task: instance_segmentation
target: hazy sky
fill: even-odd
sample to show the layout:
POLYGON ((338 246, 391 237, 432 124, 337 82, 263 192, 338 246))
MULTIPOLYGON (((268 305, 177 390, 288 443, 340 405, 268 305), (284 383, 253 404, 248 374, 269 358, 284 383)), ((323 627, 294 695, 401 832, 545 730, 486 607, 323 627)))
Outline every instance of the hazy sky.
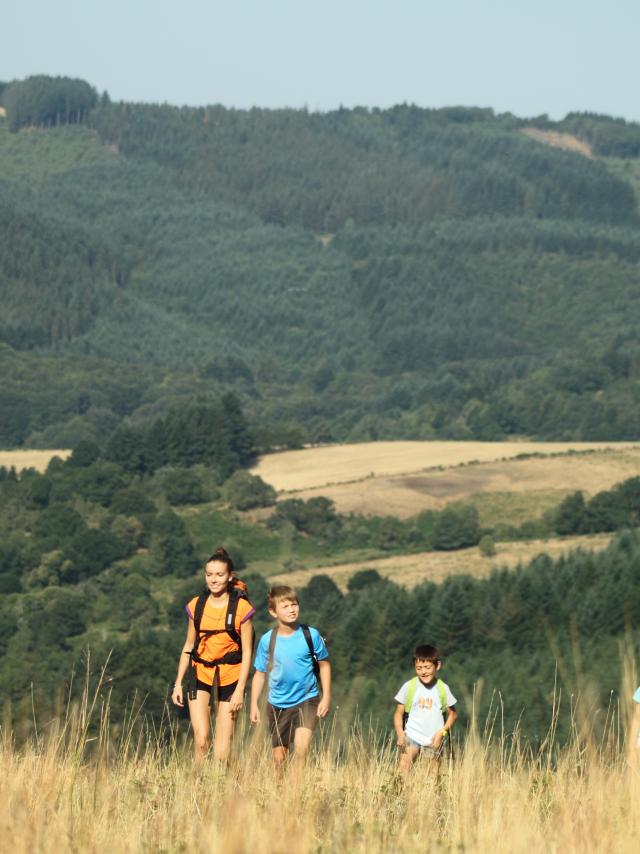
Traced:
POLYGON ((602 112, 640 121, 640 64, 638 47, 640 0, 367 0, 175 0, 22 0, 4 3, 1 18, 0 81, 41 73, 82 77, 117 100, 153 101, 192 105, 218 103, 230 106, 290 106, 324 110, 343 105, 386 106, 404 101, 424 106, 462 105, 485 106, 527 117, 546 112, 555 119, 574 109, 602 112))

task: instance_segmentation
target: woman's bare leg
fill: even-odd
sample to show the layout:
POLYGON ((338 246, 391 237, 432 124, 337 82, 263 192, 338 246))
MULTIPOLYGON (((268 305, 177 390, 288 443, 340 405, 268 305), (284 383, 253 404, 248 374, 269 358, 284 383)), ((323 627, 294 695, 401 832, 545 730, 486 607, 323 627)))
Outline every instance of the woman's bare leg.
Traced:
POLYGON ((230 702, 219 702, 217 712, 214 739, 214 755, 215 759, 225 763, 228 763, 235 724, 235 713, 230 712, 230 702))
POLYGON ((210 694, 206 691, 199 689, 195 700, 188 700, 191 725, 193 730, 195 759, 198 762, 202 761, 207 755, 209 751, 211 743, 211 733, 210 716, 211 712, 210 701, 210 694))

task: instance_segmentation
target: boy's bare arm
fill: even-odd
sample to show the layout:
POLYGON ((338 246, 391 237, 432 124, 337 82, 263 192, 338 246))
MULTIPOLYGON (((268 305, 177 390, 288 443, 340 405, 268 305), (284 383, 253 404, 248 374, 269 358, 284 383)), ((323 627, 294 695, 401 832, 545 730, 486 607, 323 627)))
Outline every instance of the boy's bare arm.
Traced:
POLYGON ((236 688, 230 699, 230 711, 235 714, 241 709, 244 703, 244 697, 245 689, 251 666, 252 656, 253 632, 251 620, 243 622, 240 628, 240 632, 242 647, 242 655, 240 671, 236 688))
POLYGON ((331 699, 331 666, 329 661, 326 659, 319 661, 320 676, 320 680, 322 691, 322 697, 319 703, 317 713, 319 717, 325 717, 329 711, 331 699))
POLYGON ((445 723, 445 729, 450 732, 458 716, 457 712, 454 707, 448 707, 447 712, 447 719, 445 723))
POLYGON ((250 722, 257 725, 260 721, 260 712, 258 702, 266 680, 266 675, 263 671, 256 670, 253 677, 251 689, 250 712, 250 722))
POLYGON ((456 721, 458 715, 454 707, 447 707, 447 717, 443 729, 435 734, 432 741, 432 745, 433 749, 437 749, 443 740, 444 736, 444 732, 450 733, 451 729, 456 721))
POLYGON ((403 725, 405 708, 404 704, 397 703, 393 718, 393 723, 397 738, 397 743, 398 747, 405 747, 405 737, 403 725))

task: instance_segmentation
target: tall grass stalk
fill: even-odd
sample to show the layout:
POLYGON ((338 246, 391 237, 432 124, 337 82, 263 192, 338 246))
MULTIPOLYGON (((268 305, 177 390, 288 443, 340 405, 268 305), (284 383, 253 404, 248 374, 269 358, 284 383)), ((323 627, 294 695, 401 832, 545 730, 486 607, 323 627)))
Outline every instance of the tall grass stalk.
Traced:
POLYGON ((86 680, 81 701, 67 706, 64 721, 40 730, 28 744, 18 748, 6 729, 0 742, 0 769, 3 795, 0 804, 3 849, 18 852, 107 851, 111 852, 190 851, 258 852, 393 851, 491 852, 574 851, 636 852, 640 831, 640 777, 626 764, 619 713, 613 704, 601 718, 602 728, 586 727, 579 697, 571 705, 573 739, 563 747, 554 740, 561 707, 558 689, 547 737, 537 750, 526 744, 518 732, 504 732, 501 697, 495 695, 490 714, 482 724, 474 719, 464 740, 459 738, 455 760, 439 764, 419 763, 408 781, 399 778, 394 743, 365 722, 356 720, 347 739, 329 722, 320 728, 308 767, 300 775, 289 769, 281 778, 275 776, 264 731, 252 731, 241 717, 231 766, 223 768, 211 761, 194 768, 188 736, 169 711, 160 726, 154 728, 143 716, 141 702, 133 704, 117 729, 109 721, 109 688, 103 670, 93 691, 86 680))

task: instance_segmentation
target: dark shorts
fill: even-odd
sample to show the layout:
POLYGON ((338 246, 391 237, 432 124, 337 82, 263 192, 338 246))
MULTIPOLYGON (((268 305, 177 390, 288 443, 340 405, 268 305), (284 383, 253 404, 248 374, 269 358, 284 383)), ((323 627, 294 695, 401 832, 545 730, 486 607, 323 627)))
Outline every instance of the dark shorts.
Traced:
MULTIPOLYGON (((218 685, 218 694, 217 698, 218 702, 229 702, 238 684, 237 681, 225 686, 218 685)), ((213 686, 200 680, 197 680, 197 691, 203 690, 210 694, 213 686)))
POLYGON ((272 747, 289 747, 294 737, 295 731, 298 727, 314 730, 318 721, 317 711, 319 703, 319 697, 313 697, 297 705, 286 708, 279 708, 267 703, 267 716, 272 742, 272 747))

